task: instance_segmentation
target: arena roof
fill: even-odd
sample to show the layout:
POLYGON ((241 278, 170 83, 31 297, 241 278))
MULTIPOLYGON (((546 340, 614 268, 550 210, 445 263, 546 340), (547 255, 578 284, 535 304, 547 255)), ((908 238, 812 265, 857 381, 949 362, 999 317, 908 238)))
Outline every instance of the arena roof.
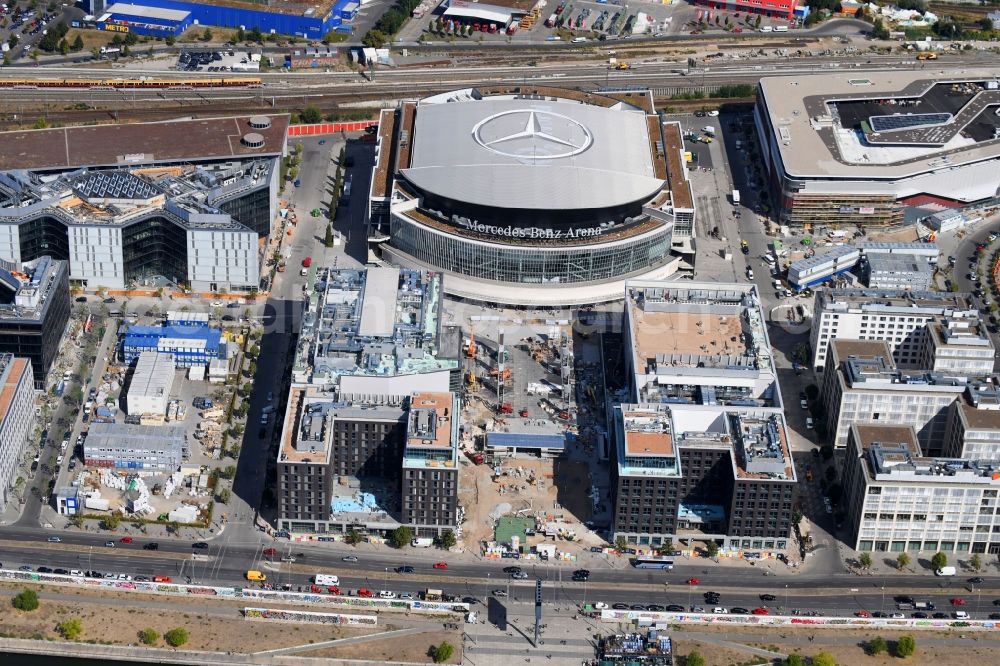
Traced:
POLYGON ((902 147, 897 148, 880 146, 877 150, 897 150, 899 160, 869 161, 863 154, 852 160, 844 158, 833 134, 836 120, 832 118, 830 102, 922 96, 937 83, 995 80, 996 71, 965 70, 960 74, 919 70, 876 73, 869 72, 787 77, 769 77, 761 79, 760 87, 785 173, 799 177, 835 177, 855 180, 872 179, 899 179, 931 171, 1000 157, 1000 139, 975 143, 960 140, 944 146, 902 147))
POLYGON ((51 170, 103 166, 133 166, 142 164, 185 161, 203 161, 248 156, 276 156, 282 154, 289 119, 287 115, 271 116, 271 127, 251 129, 248 116, 221 118, 204 118, 162 122, 67 127, 54 129, 0 132, 0 170, 25 169, 51 170), (265 140, 263 147, 253 148, 241 144, 241 137, 252 131, 262 134, 265 140))
POLYGON ((415 187, 444 198, 499 208, 528 209, 578 209, 609 208, 651 198, 664 186, 664 180, 656 178, 651 141, 644 113, 535 96, 528 98, 514 96, 442 103, 421 103, 417 109, 412 137, 400 137, 412 143, 412 160, 402 173, 415 187))

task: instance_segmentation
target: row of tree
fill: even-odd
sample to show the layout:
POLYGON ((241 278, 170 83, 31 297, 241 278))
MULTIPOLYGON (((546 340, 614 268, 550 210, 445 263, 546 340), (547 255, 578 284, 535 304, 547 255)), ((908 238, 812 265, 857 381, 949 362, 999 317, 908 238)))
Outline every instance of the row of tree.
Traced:
POLYGON ((364 45, 373 48, 379 48, 389 41, 402 27, 413 11, 419 4, 419 0, 396 0, 395 4, 383 14, 373 27, 365 35, 362 40, 364 45))

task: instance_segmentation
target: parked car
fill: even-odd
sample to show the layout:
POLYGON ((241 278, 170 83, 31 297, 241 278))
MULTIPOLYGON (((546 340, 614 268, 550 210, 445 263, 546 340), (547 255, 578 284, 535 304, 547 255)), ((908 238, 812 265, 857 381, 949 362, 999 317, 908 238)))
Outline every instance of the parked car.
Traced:
POLYGON ((347 562, 357 563, 360 559, 356 556, 352 555, 348 556, 342 557, 342 561, 347 562))
POLYGON ((448 569, 448 564, 445 562, 437 562, 433 564, 433 568, 436 569, 443 570, 448 569))

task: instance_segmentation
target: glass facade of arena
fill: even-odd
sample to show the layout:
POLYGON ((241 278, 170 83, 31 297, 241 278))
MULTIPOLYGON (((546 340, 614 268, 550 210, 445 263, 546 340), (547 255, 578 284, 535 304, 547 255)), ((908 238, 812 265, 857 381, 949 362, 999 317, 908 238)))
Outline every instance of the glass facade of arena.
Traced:
POLYGON ((671 243, 671 225, 665 225, 655 232, 632 240, 617 241, 613 244, 566 246, 556 249, 527 245, 521 246, 498 243, 488 245, 455 235, 443 235, 432 231, 400 215, 391 215, 391 246, 421 262, 451 272, 489 281, 526 284, 578 283, 605 281, 656 267, 669 260, 671 243))

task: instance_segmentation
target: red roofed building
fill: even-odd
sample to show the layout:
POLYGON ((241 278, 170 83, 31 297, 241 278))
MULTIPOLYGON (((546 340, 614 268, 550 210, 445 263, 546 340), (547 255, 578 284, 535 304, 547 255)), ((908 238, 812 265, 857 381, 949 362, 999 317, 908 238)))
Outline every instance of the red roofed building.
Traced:
POLYGON ((794 17, 794 12, 799 0, 695 0, 696 6, 703 6, 715 10, 734 12, 746 12, 758 14, 765 16, 780 18, 791 21, 794 17))

